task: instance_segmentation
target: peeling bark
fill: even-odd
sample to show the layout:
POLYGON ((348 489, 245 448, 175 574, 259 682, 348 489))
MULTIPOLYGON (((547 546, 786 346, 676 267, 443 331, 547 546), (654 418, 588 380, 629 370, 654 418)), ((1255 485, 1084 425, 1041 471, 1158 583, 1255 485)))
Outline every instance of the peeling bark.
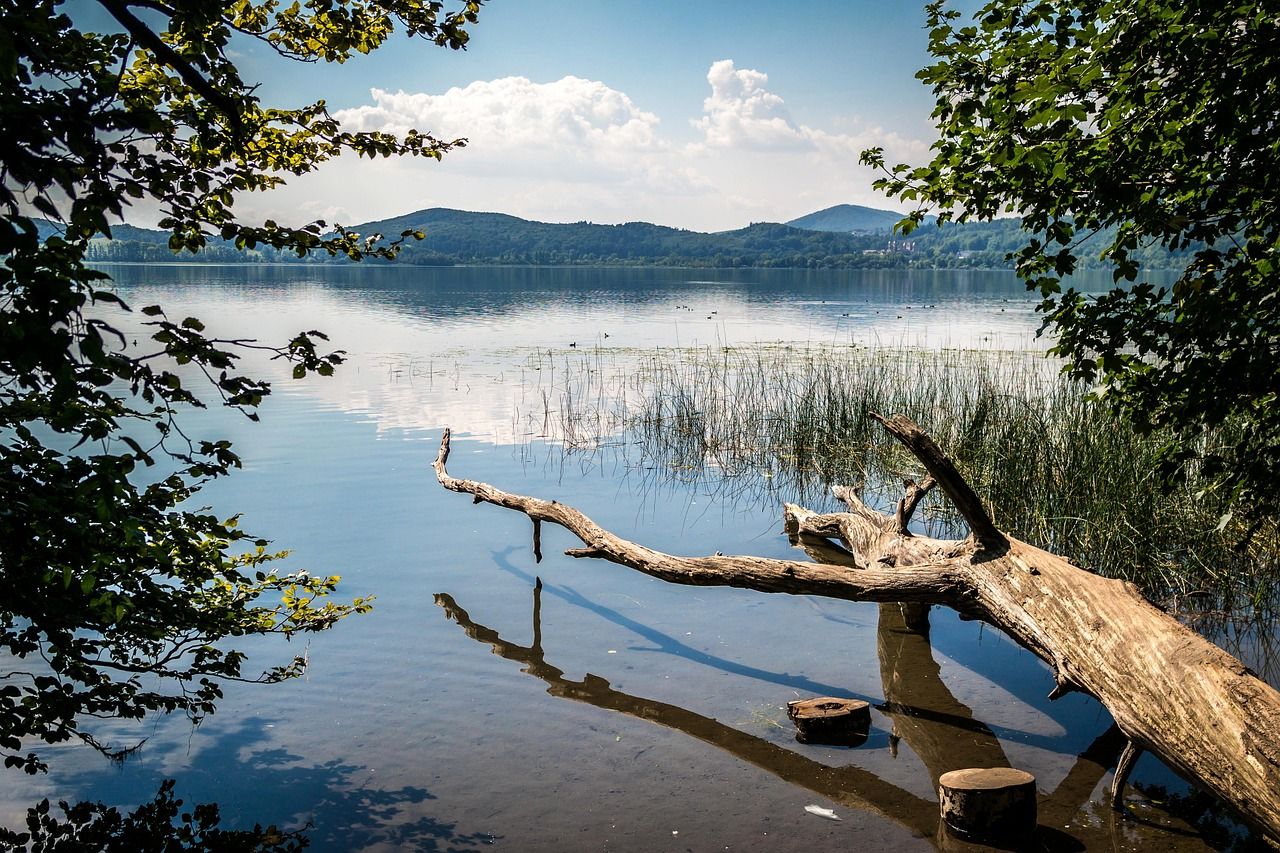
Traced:
POLYGON ((450 433, 446 430, 434 468, 441 486, 528 515, 536 524, 550 520, 575 534, 586 547, 565 552, 574 557, 599 557, 674 583, 731 586, 773 593, 811 594, 850 600, 942 604, 996 626, 1051 665, 1057 682, 1054 696, 1078 689, 1100 700, 1130 743, 1158 756, 1173 769, 1227 802, 1280 846, 1280 695, 1235 659, 1147 602, 1134 585, 1084 572, 1064 558, 1014 539, 996 528, 976 494, 927 435, 905 416, 897 415, 879 420, 917 456, 969 525, 971 536, 961 541, 944 541, 905 533, 908 499, 891 518, 869 509, 848 488, 835 491, 848 505, 848 512, 821 515, 790 504, 785 507, 787 529, 819 563, 738 556, 679 557, 617 537, 568 505, 507 493, 484 483, 453 478, 446 470, 450 433))

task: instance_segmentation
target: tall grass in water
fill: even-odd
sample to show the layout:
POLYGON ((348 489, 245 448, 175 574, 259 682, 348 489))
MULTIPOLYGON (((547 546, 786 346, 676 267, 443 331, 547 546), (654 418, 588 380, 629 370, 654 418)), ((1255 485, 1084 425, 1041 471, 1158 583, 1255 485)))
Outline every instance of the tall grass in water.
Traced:
MULTIPOLYGON (((1154 599, 1187 611, 1269 607, 1273 603, 1280 566, 1280 536, 1272 523, 1242 551, 1233 545, 1239 530, 1216 530, 1224 506, 1215 495, 1202 495, 1193 471, 1185 484, 1166 490, 1155 475, 1155 457, 1165 435, 1138 436, 1085 396, 1085 388, 1060 376, 1056 365, 1036 353, 756 345, 752 347, 657 351, 612 374, 594 362, 590 393, 579 388, 577 398, 597 401, 589 417, 598 428, 620 427, 631 453, 643 454, 636 464, 702 481, 716 480, 726 489, 822 505, 831 483, 862 485, 869 501, 888 508, 901 492, 900 478, 922 476, 920 466, 870 415, 903 412, 921 424, 952 457, 992 511, 997 524, 1019 538, 1063 554, 1090 570, 1135 581, 1154 599)), ((941 536, 958 532, 957 521, 939 494, 922 508, 923 523, 941 536)), ((571 410, 560 411, 564 424, 582 420, 571 410)))

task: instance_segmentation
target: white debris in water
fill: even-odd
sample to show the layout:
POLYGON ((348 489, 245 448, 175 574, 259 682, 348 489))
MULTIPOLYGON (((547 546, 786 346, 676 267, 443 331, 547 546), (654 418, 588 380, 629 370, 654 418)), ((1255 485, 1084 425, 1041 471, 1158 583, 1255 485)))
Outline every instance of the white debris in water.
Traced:
POLYGON ((833 810, 816 805, 807 805, 803 808, 807 813, 827 819, 838 821, 842 820, 833 810))

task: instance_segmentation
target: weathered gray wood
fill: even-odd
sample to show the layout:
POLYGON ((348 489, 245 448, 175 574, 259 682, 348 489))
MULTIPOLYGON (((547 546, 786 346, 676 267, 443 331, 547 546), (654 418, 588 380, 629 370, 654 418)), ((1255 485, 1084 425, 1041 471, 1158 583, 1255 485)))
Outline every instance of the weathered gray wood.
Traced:
POLYGON ((568 505, 504 492, 484 483, 453 478, 446 471, 450 436, 446 430, 434 468, 442 487, 564 526, 585 544, 567 555, 602 558, 674 583, 733 586, 773 593, 811 594, 851 600, 939 603, 996 626, 1051 665, 1058 684, 1055 694, 1078 689, 1099 699, 1127 738, 1234 807, 1280 845, 1280 695, 1235 659, 1147 602, 1134 585, 1086 573, 1061 557, 998 532, 973 492, 923 431, 905 417, 896 415, 882 422, 916 454, 972 527, 974 536, 957 542, 901 534, 895 519, 869 510, 850 489, 836 491, 849 505, 849 512, 821 516, 790 504, 784 509, 788 532, 802 538, 839 537, 857 568, 745 556, 678 557, 619 538, 568 505))
POLYGON ((586 547, 566 550, 568 556, 603 558, 673 583, 707 586, 735 586, 765 592, 821 595, 851 600, 947 602, 959 594, 959 579, 949 580, 946 568, 926 567, 895 569, 886 566, 851 574, 844 568, 826 564, 746 556, 679 557, 660 552, 615 536, 569 504, 509 493, 482 482, 453 478, 447 472, 450 432, 446 428, 435 466, 438 482, 447 489, 472 495, 475 503, 485 502, 521 512, 536 521, 549 521, 572 531, 586 547))
POLYGON ((986 549, 997 549, 1006 546, 1006 537, 995 526, 978 496, 960 474, 953 463, 921 428, 904 415, 892 415, 887 418, 873 413, 873 417, 880 421, 891 433, 906 445, 926 467, 931 478, 936 480, 969 525, 974 537, 986 549))
POLYGON ((967 839, 978 841, 1011 842, 1027 842, 1035 832, 1037 821, 1036 781, 1032 774, 1014 768, 1000 767, 996 768, 973 768, 950 771, 939 778, 939 804, 942 821, 952 831, 967 839))

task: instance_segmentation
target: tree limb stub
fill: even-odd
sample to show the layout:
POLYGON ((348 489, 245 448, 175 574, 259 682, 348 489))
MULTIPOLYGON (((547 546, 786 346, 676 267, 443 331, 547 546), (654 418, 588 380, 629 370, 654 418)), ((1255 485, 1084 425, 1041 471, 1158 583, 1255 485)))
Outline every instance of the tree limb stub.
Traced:
POLYGON ((936 487, 936 481, 932 475, 928 475, 919 484, 908 478, 904 484, 906 492, 903 498, 899 500, 896 511, 895 518, 896 529, 899 534, 906 536, 911 535, 908 526, 911 519, 919 503, 929 491, 936 487))
POLYGON ((1131 772, 1143 750, 1132 741, 1128 741, 1117 763, 1110 795, 1110 802, 1113 808, 1118 809, 1123 808, 1124 790, 1131 772))
POLYGON ((1134 585, 1087 573, 1061 557, 998 532, 977 496, 928 436, 907 418, 899 415, 880 419, 918 457, 968 522, 974 536, 959 542, 900 534, 896 518, 871 511, 848 489, 834 490, 849 506, 849 512, 821 515, 790 504, 785 507, 786 527, 814 556, 832 552, 811 546, 813 538, 839 538, 857 567, 742 556, 678 557, 619 538, 568 505, 504 492, 484 483, 453 478, 446 471, 450 435, 446 429, 434 468, 441 486, 567 528, 587 546, 566 553, 599 557, 671 582, 703 586, 722 585, 756 590, 879 602, 916 601, 944 604, 993 624, 1051 665, 1060 690, 1077 689, 1094 696, 1106 707, 1127 739, 1164 760, 1171 768, 1227 802, 1280 846, 1280 695, 1231 656, 1147 602, 1134 585))

